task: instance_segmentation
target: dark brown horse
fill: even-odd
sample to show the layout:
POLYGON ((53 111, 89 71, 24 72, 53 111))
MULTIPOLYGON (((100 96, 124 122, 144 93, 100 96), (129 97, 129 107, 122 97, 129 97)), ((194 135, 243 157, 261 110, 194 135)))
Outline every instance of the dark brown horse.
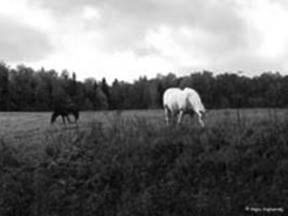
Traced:
POLYGON ((61 116, 62 118, 63 123, 66 124, 65 118, 67 119, 70 124, 71 122, 69 118, 69 115, 73 115, 74 117, 74 121, 76 124, 79 117, 79 110, 76 106, 72 105, 67 105, 65 106, 56 106, 53 111, 51 118, 51 124, 53 124, 56 120, 58 116, 61 116))

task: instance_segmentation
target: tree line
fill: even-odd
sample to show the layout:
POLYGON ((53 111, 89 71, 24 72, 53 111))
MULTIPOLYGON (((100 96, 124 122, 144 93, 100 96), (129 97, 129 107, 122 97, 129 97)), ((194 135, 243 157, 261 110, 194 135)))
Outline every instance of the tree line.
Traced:
POLYGON ((284 76, 277 72, 265 72, 258 76, 250 77, 244 76, 239 73, 227 73, 216 75, 209 71, 194 72, 189 75, 178 77, 174 74, 162 75, 158 74, 155 78, 149 79, 144 76, 131 83, 115 79, 112 84, 108 84, 105 78, 98 80, 94 78, 88 78, 83 81, 78 81, 75 73, 64 70, 59 73, 54 70, 45 70, 44 68, 37 70, 31 68, 24 65, 20 65, 12 69, 4 63, 0 63, 0 111, 44 111, 51 110, 56 105, 62 103, 72 102, 79 106, 80 110, 129 109, 150 109, 162 107, 162 96, 165 90, 170 87, 190 87, 196 89, 200 94, 204 104, 208 108, 239 108, 262 107, 286 107, 288 104, 288 75, 284 76))

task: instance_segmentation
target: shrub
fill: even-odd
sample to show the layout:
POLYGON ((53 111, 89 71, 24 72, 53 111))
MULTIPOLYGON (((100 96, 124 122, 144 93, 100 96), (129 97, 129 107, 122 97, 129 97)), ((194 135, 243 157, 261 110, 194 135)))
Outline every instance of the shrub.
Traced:
POLYGON ((170 128, 155 124, 143 119, 126 119, 118 117, 105 128, 101 124, 95 123, 86 131, 77 131, 72 135, 52 134, 42 143, 38 143, 44 147, 37 152, 37 156, 2 142, 0 147, 0 215, 138 215, 243 215, 246 206, 279 207, 287 207, 287 159, 288 147, 287 122, 273 124, 266 122, 251 124, 241 128, 235 127, 231 128, 226 124, 214 126, 205 129, 193 128, 186 126, 170 128))

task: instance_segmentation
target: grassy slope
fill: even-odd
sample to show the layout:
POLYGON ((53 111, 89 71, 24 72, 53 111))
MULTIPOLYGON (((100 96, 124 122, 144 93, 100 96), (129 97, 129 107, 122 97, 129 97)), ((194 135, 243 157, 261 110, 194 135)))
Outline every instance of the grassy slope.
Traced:
POLYGON ((285 118, 285 111, 274 115, 265 115, 266 110, 258 111, 251 115, 251 110, 238 117, 234 110, 211 112, 209 127, 204 130, 197 127, 189 127, 188 118, 182 127, 172 128, 164 127, 162 123, 155 124, 156 115, 161 115, 159 111, 154 111, 155 117, 146 118, 153 113, 136 113, 141 117, 131 118, 122 118, 127 115, 126 111, 117 115, 106 114, 105 125, 95 121, 86 131, 79 128, 74 128, 72 133, 49 133, 40 143, 42 147, 36 151, 26 148, 14 147, 8 143, 2 143, 0 150, 0 215, 189 215, 242 215, 246 206, 255 207, 288 207, 288 192, 287 187, 288 171, 288 124, 285 118))

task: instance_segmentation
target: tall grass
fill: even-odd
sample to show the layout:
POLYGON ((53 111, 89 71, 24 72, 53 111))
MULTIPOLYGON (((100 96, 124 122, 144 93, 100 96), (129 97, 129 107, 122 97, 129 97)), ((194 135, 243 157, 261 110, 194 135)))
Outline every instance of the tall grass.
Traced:
POLYGON ((50 135, 38 144, 44 147, 37 151, 37 157, 24 150, 2 142, 0 146, 0 215, 45 215, 49 216, 66 215, 171 215, 243 215, 246 207, 288 207, 288 133, 288 122, 266 121, 248 124, 241 122, 241 127, 237 127, 237 117, 235 122, 224 121, 204 129, 184 125, 177 127, 166 127, 161 124, 156 124, 144 118, 123 118, 115 116, 107 127, 95 122, 86 132, 76 129, 75 133, 50 135))

